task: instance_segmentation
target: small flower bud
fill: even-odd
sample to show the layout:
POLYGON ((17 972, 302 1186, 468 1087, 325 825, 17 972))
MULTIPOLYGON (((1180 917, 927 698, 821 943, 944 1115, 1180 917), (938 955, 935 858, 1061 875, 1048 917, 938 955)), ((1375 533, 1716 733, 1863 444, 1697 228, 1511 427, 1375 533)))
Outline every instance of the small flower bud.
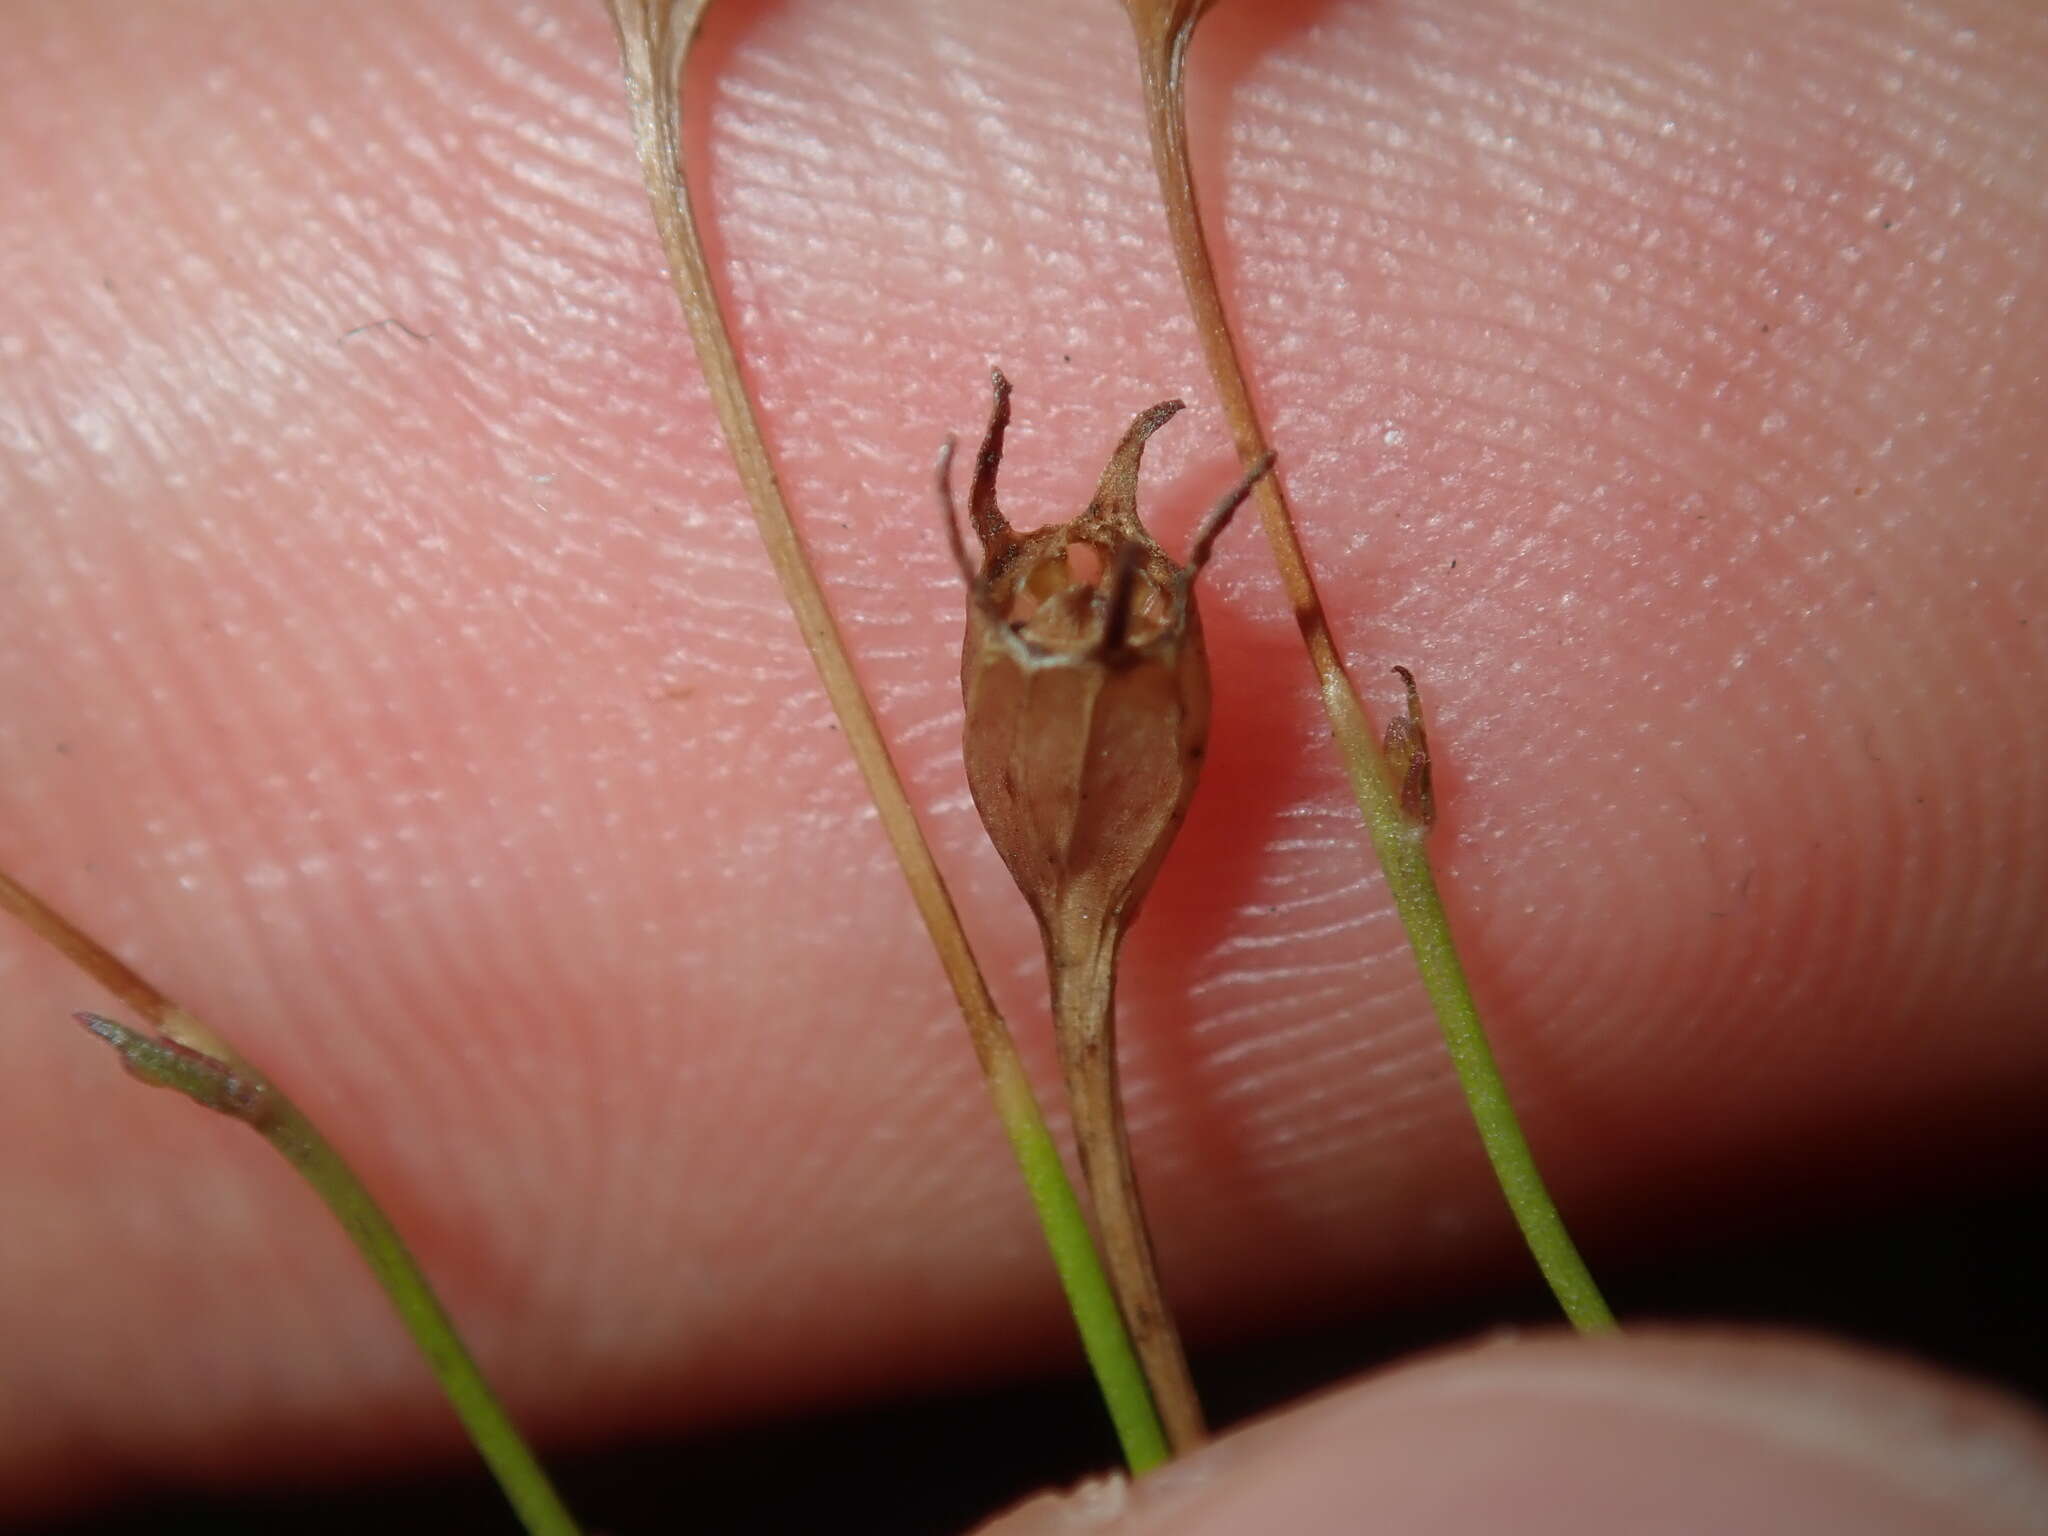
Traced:
POLYGON ((1245 476, 1204 520, 1186 566, 1176 565, 1145 529, 1136 511, 1137 476, 1146 440, 1183 406, 1170 400, 1139 414, 1125 431, 1085 512, 1068 522, 1019 534, 998 510, 994 485, 1009 416, 1009 384, 998 371, 992 415, 976 465, 970 513, 984 552, 979 571, 970 568, 949 506, 948 525, 971 591, 962 667, 967 778, 987 831, 1038 917, 1051 955, 1076 959, 1131 922, 1187 809, 1204 755, 1210 719, 1210 680, 1194 585, 1216 537, 1268 464, 1245 476))

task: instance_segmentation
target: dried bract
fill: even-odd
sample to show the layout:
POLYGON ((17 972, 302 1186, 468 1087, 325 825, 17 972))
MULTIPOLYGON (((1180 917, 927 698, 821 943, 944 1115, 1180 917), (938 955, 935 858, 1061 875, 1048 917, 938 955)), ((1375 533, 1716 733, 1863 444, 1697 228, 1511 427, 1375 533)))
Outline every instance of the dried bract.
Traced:
POLYGON ((1402 812, 1411 824, 1426 832, 1435 825, 1436 816, 1432 766, 1418 688, 1412 671, 1398 664, 1391 670, 1401 678, 1406 690, 1406 714, 1393 717, 1386 728, 1383 748, 1399 792, 1402 812))

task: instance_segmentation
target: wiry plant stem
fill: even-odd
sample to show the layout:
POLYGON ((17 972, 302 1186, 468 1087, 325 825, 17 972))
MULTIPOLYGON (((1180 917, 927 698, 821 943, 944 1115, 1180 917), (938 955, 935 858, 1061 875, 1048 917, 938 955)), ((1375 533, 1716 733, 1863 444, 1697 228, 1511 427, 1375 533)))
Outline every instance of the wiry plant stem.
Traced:
POLYGON ((1048 954, 1055 1028, 1081 1160, 1109 1274, 1172 1447, 1181 1455, 1199 1446, 1207 1436, 1203 1415, 1173 1315, 1165 1297, 1144 1214, 1121 1101, 1115 1033, 1116 936, 1103 933, 1077 955, 1048 954))
POLYGON ((1044 1123, 1012 1038, 989 992, 793 523, 753 407, 703 250, 679 139, 684 68, 710 0, 609 0, 620 40, 635 139, 658 230, 689 330, 764 543, 954 993, 1006 1132, 1020 1163, 1087 1353, 1131 1467, 1139 1472, 1167 1458, 1166 1440, 1083 1217, 1044 1123))
MULTIPOLYGON (((1487 1153, 1526 1241, 1568 1318, 1583 1331, 1611 1329, 1615 1322, 1549 1196, 1513 1109, 1467 986, 1423 841, 1426 828, 1403 811, 1400 788, 1389 779, 1386 759, 1344 666, 1293 525, 1280 473, 1271 473, 1255 488, 1260 517, 1310 659, 1342 762, 1361 808, 1487 1153)), ((1174 247, 1204 353, 1242 460, 1249 467, 1270 452, 1226 314, 1197 203, 1187 145, 1183 68, 1195 27, 1211 0, 1125 0, 1136 34, 1153 157, 1174 247)))
POLYGON ((116 1050, 129 1074, 146 1083, 175 1090, 202 1106, 250 1125, 296 1168, 334 1214, 382 1286, 529 1536, 576 1536, 579 1529, 477 1366, 398 1232, 354 1172, 308 1117, 225 1041, 40 898, 0 870, 0 910, 7 910, 159 1030, 160 1038, 95 1014, 78 1014, 79 1023, 116 1050))

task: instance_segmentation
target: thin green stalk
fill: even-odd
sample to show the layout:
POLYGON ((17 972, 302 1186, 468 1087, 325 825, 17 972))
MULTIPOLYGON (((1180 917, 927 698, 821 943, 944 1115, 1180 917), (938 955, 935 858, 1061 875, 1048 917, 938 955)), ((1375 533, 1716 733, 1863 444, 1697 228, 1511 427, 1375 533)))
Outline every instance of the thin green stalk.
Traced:
POLYGON ((609 0, 619 38, 635 142, 671 276, 730 451, 743 482, 759 530, 851 750, 953 990, 1000 1118, 1016 1152, 1087 1354, 1132 1471, 1141 1472, 1166 1459, 1166 1439, 1086 1221, 1047 1133, 1009 1030, 992 999, 784 499, 706 259, 681 152, 681 94, 685 62, 711 0, 609 0))
POLYGON ((1034 1203, 1087 1355, 1131 1472, 1141 1474, 1169 1460, 1172 1453, 1147 1383, 1074 1190, 1027 1081, 1020 1074, 1005 1070, 990 1080, 991 1091, 1034 1203))
POLYGON ((386 1292, 529 1536, 578 1536, 578 1527, 488 1385, 398 1232, 345 1161, 300 1109, 214 1033, 29 890, 0 870, 0 910, 9 911, 162 1032, 148 1034, 94 1013, 76 1016, 86 1029, 115 1048, 128 1072, 143 1082, 180 1092, 203 1107, 241 1121, 262 1135, 306 1178, 343 1227, 386 1292))
POLYGON ((386 1292, 469 1435, 526 1530, 534 1536, 577 1536, 577 1525, 476 1364, 396 1228, 334 1148, 297 1107, 278 1094, 271 1121, 257 1129, 310 1182, 349 1235, 386 1292))
MULTIPOLYGON (((1616 1325, 1542 1180, 1471 999, 1424 845, 1425 827, 1389 776, 1388 763, 1342 661, 1293 524, 1280 472, 1266 475, 1253 494, 1312 666, 1341 758, 1368 827, 1485 1149, 1526 1242, 1570 1321, 1583 1331, 1610 1330, 1616 1325)), ((1184 64, 1192 33, 1211 0, 1125 0, 1136 34, 1154 162, 1188 301, 1242 461, 1249 468, 1271 452, 1224 308, 1192 181, 1186 134, 1184 64)))
POLYGON ((1569 1322, 1584 1332, 1602 1332, 1618 1325, 1571 1237, 1544 1183, 1469 992, 1424 843, 1424 830, 1408 819, 1382 779, 1382 793, 1362 801, 1373 840, 1487 1156, 1526 1243, 1569 1322))

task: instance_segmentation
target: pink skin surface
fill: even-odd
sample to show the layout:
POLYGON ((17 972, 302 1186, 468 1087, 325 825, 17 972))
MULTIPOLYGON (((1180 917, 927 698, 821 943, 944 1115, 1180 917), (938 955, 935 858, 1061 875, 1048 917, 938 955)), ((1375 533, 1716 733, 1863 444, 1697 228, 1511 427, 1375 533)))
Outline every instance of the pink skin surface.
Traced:
MULTIPOLYGON (((1071 1332, 947 993, 758 544, 667 286, 627 139, 610 29, 595 4, 87 4, 0 14, 0 860, 231 1037, 322 1121, 388 1203, 517 1412, 554 1444, 1072 1362, 1071 1332)), ((1595 1258, 1624 1259, 1700 1209, 1881 1197, 1891 1176, 1964 1181, 2022 1134, 2046 1080, 2048 549, 2041 527, 2048 18, 2026 1, 1919 5, 1335 0, 1224 9, 1196 51, 1194 140, 1244 338, 1340 640, 1382 715, 1411 665, 1433 714, 1440 874, 1528 1133, 1595 1258)), ((704 185, 735 320, 787 488, 987 968, 1052 1096, 1036 936, 968 804, 957 752, 960 587, 934 523, 929 466, 943 433, 979 431, 991 361, 1017 383, 1004 501, 1021 526, 1070 516, 1132 413, 1176 393, 1192 405, 1151 451, 1143 503, 1170 549, 1235 471, 1164 240, 1118 7, 797 0, 714 10, 704 185)), ((1196 1340, 1524 1271, 1335 761, 1261 537, 1247 522, 1204 577, 1219 719, 1205 786, 1127 954, 1123 1015, 1130 1106, 1165 1274, 1196 1340)), ((131 1086, 64 1015, 110 1002, 13 927, 2 932, 0 1508, 161 1481, 234 1482, 453 1451, 454 1429, 382 1300, 304 1188, 242 1130, 131 1086)))
POLYGON ((1130 1486, 1102 1479, 1063 1495, 1040 1495, 985 1529, 982 1536, 1351 1536, 1378 1530, 1413 1536, 1585 1536, 2030 1536, 2048 1527, 2048 1427, 1992 1393, 1895 1360, 1802 1341, 1717 1332, 1677 1336, 1651 1328, 1618 1338, 1505 1340, 1433 1354, 1272 1416, 1130 1486))

